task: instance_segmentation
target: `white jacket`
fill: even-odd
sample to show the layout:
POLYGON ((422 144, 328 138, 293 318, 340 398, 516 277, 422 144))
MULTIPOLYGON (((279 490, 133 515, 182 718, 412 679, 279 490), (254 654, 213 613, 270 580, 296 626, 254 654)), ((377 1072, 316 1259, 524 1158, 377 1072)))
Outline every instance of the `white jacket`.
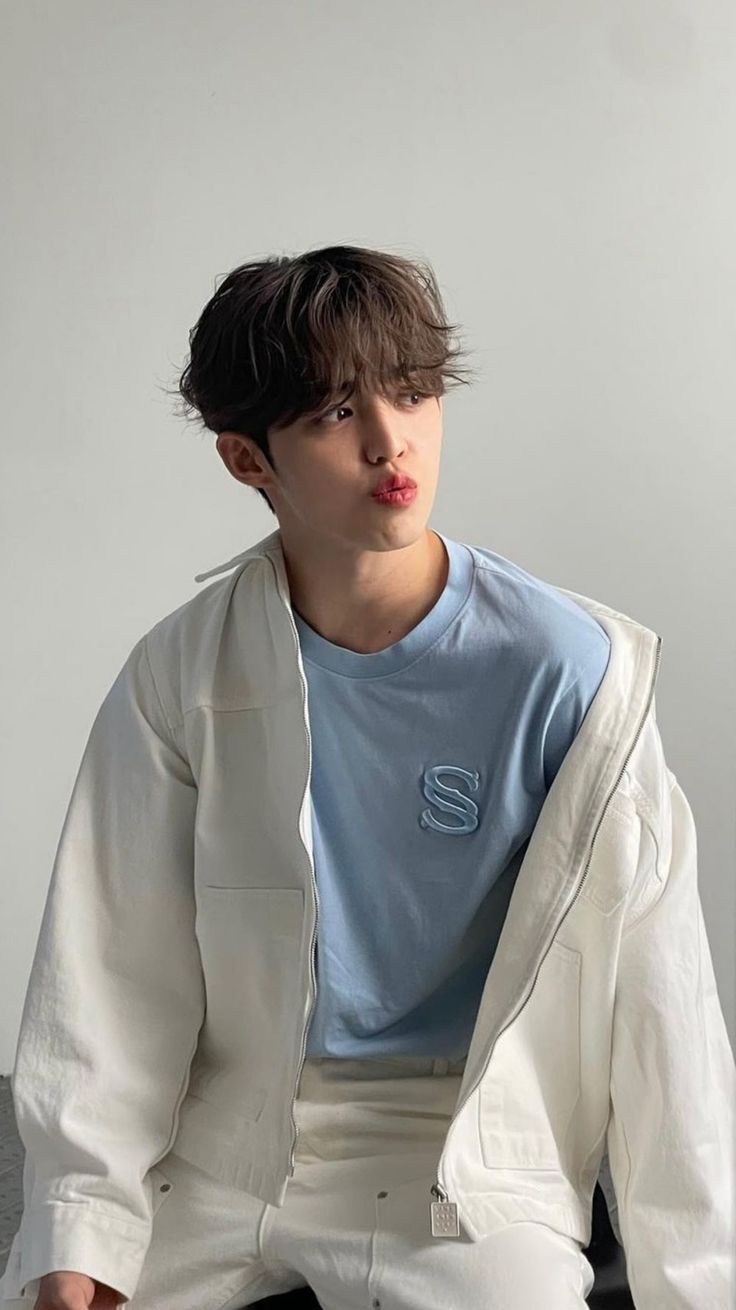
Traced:
MULTIPOLYGON (((153 626, 134 646, 94 719, 63 825, 27 991, 11 1085, 25 1157, 23 1215, 0 1287, 0 1299, 35 1298, 41 1274, 75 1268, 133 1297, 151 1237, 153 1213, 165 1200, 156 1166, 170 1149, 223 1182, 279 1207, 292 1171, 296 1128, 293 1112, 315 996, 314 948, 318 907, 309 806, 311 758, 307 689, 278 529, 241 555, 195 580, 233 568, 153 626)), ((511 1221, 539 1220, 588 1245, 594 1182, 609 1167, 636 1310, 733 1310, 735 1275, 736 1069, 719 1001, 698 889, 696 834, 689 802, 665 760, 654 708, 662 638, 622 612, 560 587, 601 623, 612 640, 604 679, 542 807, 521 867, 480 1003, 457 1103, 427 1196, 427 1234, 441 1239, 458 1225, 473 1240, 511 1221)))

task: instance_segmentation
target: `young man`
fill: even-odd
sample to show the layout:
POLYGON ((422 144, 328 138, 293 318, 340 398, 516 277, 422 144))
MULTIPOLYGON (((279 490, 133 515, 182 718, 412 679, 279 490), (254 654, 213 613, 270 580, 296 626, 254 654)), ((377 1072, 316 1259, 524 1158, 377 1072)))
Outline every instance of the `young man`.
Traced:
POLYGON ((0 1288, 1 1304, 97 1310, 127 1299, 135 1310, 235 1310, 276 1291, 311 1284, 325 1309, 442 1310, 459 1304, 503 1310, 570 1310, 584 1306, 594 1278, 586 1257, 595 1182, 608 1167, 636 1310, 728 1310, 733 1294, 734 1062, 719 1002, 698 891, 695 826, 687 799, 665 760, 654 711, 661 638, 616 608, 543 581, 488 548, 458 542, 427 527, 437 487, 451 349, 432 271, 378 251, 338 247, 236 268, 201 313, 180 392, 203 419, 231 476, 266 498, 279 528, 198 582, 230 570, 151 628, 134 646, 95 718, 64 823, 31 975, 12 1082, 18 1123, 26 1150, 23 1217, 0 1288), (412 492, 376 495, 397 478, 412 492))

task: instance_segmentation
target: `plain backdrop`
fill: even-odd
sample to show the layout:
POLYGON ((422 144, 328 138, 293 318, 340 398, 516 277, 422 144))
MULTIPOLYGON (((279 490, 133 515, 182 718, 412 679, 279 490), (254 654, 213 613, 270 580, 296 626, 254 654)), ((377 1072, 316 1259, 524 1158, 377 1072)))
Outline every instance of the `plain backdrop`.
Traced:
POLYGON ((0 7, 0 134, 4 228, 2 247, 2 644, 0 1073, 11 1072, 25 990, 62 823, 87 736, 99 704, 139 635, 200 589, 192 578, 270 533, 278 524, 256 493, 231 478, 214 449, 214 436, 175 416, 169 395, 187 358, 189 329, 227 271, 247 260, 340 242, 371 246, 430 261, 479 381, 446 395, 441 482, 430 523, 449 536, 493 549, 544 579, 610 604, 657 631, 663 640, 656 709, 667 757, 692 806, 698 830, 700 889, 724 1013, 734 1042, 736 961, 734 477, 736 10, 730 0, 452 0, 314 0, 4 0, 0 7))

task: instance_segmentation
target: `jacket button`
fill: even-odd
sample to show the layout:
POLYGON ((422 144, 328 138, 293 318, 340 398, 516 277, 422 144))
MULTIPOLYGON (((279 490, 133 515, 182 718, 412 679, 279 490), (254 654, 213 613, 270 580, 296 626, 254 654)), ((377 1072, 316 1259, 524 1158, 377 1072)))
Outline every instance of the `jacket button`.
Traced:
POLYGON ((160 1192, 166 1192, 171 1189, 171 1183, 162 1183, 159 1188, 160 1192))
POLYGON ((379 1191, 376 1196, 380 1199, 384 1198, 388 1196, 388 1192, 386 1191, 379 1191))

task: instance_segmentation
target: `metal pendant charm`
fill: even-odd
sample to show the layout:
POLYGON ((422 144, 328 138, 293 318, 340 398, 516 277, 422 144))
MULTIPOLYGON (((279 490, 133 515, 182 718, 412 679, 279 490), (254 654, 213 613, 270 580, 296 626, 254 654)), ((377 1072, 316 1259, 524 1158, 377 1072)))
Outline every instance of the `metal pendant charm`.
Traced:
POLYGON ((459 1230, 458 1209, 457 1204, 446 1201, 435 1201, 430 1204, 431 1216, 431 1232, 433 1237, 459 1237, 459 1230))

